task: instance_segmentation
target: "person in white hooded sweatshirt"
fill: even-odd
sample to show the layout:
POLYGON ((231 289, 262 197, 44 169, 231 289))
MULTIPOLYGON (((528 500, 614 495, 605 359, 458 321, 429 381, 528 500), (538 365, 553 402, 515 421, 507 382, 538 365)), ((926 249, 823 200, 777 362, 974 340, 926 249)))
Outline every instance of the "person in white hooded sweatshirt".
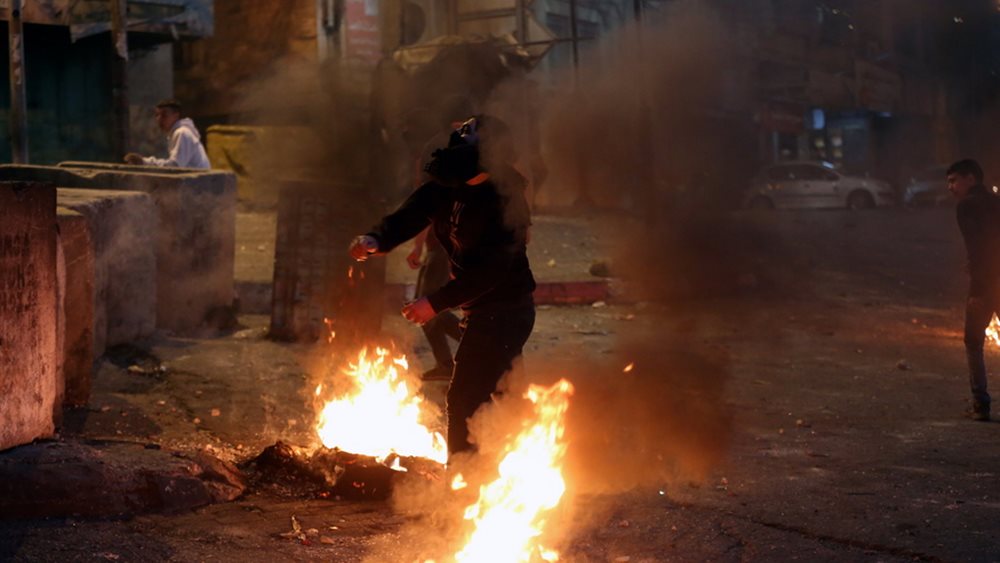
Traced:
POLYGON ((200 135, 191 119, 181 117, 181 107, 178 101, 172 100, 168 100, 158 103, 155 109, 155 119, 160 129, 167 134, 168 139, 169 153, 167 158, 145 157, 135 153, 130 153, 125 156, 125 162, 129 164, 202 169, 209 169, 211 165, 200 139, 200 135))

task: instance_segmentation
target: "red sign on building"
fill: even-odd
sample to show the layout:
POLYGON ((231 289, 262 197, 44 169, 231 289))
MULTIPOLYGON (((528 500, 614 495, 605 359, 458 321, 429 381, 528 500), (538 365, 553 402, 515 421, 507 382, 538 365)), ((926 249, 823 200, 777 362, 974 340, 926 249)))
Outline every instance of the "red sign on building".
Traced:
POLYGON ((345 7, 345 49, 347 58, 354 61, 374 64, 382 57, 379 24, 379 0, 346 0, 345 7))

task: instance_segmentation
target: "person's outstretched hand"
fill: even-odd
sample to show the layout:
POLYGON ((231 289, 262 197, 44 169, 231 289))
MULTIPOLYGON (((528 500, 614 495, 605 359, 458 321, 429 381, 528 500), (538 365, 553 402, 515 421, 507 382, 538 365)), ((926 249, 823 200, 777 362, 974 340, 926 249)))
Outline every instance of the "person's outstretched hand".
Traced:
POLYGON ((404 306, 401 311, 404 318, 417 325, 423 325, 432 319, 436 314, 432 306, 426 298, 421 298, 404 306))
POLYGON ((348 250, 351 257, 360 262, 364 261, 372 254, 378 250, 378 244, 377 240, 370 236, 366 235, 362 235, 354 238, 348 250))

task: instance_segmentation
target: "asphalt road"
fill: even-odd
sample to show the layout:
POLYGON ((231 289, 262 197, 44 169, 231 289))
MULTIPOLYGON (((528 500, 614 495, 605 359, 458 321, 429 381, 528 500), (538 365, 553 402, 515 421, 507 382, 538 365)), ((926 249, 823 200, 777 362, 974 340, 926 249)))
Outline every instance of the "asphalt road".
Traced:
MULTIPOLYGON (((731 221, 768 233, 778 243, 737 295, 662 305, 639 304, 542 309, 525 358, 530 373, 551 380, 556 364, 601 366, 625 359, 635 343, 664 349, 661 359, 646 354, 635 368, 660 385, 665 433, 644 445, 669 453, 654 470, 628 474, 649 452, 609 451, 598 472, 570 475, 571 500, 558 519, 563 557, 570 561, 1000 561, 1000 423, 975 423, 962 417, 969 404, 960 331, 964 283, 960 241, 950 210, 882 212, 782 212, 734 216, 731 221), (690 380, 719 382, 692 402, 710 397, 715 403, 701 410, 670 394, 690 390, 690 380), (699 459, 700 450, 721 445, 723 454, 700 474, 673 472, 699 459), (678 347, 708 363, 676 360, 678 347)), ((176 515, 146 515, 124 520, 3 522, 0 526, 0 559, 24 561, 414 561, 438 532, 429 516, 394 503, 289 499, 258 492, 234 502, 176 515), (294 514, 305 528, 323 529, 332 541, 307 546, 282 538, 294 514)), ((280 437, 299 442, 310 439, 309 349, 264 341, 264 318, 244 318, 247 328, 229 337, 206 341, 161 340, 152 350, 171 368, 164 378, 142 384, 105 364, 83 434, 155 441, 180 450, 210 444, 223 458, 244 459, 280 437)), ((615 370, 596 367, 566 378, 601 378, 614 395, 628 397, 636 384, 615 370)), ((386 323, 402 342, 413 342, 422 361, 428 359, 417 334, 393 315, 386 323)), ((608 427, 605 435, 633 436, 632 428, 608 427)), ((430 399, 442 400, 442 384, 428 385, 430 399)), ((1000 366, 1000 354, 992 349, 987 363, 1000 366)))

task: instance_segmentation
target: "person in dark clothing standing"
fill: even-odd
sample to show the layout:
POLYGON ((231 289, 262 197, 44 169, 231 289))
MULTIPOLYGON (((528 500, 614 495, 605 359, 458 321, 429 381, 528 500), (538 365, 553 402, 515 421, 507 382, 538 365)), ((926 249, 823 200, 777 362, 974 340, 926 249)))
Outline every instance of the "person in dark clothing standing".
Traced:
POLYGON ((973 401, 972 418, 981 421, 990 421, 990 396, 987 390, 987 376, 984 358, 985 331, 995 313, 1000 311, 1000 197, 983 185, 983 172, 977 161, 967 159, 955 163, 947 169, 948 190, 958 199, 957 219, 966 247, 970 280, 965 319, 964 336, 973 401))
MULTIPOLYGON (((418 269, 415 291, 416 298, 426 297, 447 283, 450 277, 449 257, 429 227, 415 237, 413 250, 407 257, 407 261, 411 268, 418 269)), ((460 320, 453 312, 447 311, 440 313, 421 327, 432 353, 435 363, 434 367, 423 373, 422 379, 426 381, 450 380, 454 369, 453 354, 448 340, 461 341, 462 331, 460 320)))
POLYGON ((421 326, 442 312, 459 307, 463 312, 465 329, 454 359, 454 370, 447 394, 448 442, 450 455, 471 449, 467 421, 482 404, 489 402, 502 376, 514 366, 534 326, 535 312, 532 296, 535 286, 526 251, 530 218, 525 194, 526 182, 508 163, 510 159, 491 157, 510 141, 505 124, 495 119, 473 117, 452 134, 448 148, 437 151, 426 169, 432 180, 422 185, 397 209, 370 232, 355 239, 348 250, 354 259, 363 260, 373 254, 385 254, 429 227, 450 259, 450 281, 435 291, 403 307, 402 316, 421 326))

